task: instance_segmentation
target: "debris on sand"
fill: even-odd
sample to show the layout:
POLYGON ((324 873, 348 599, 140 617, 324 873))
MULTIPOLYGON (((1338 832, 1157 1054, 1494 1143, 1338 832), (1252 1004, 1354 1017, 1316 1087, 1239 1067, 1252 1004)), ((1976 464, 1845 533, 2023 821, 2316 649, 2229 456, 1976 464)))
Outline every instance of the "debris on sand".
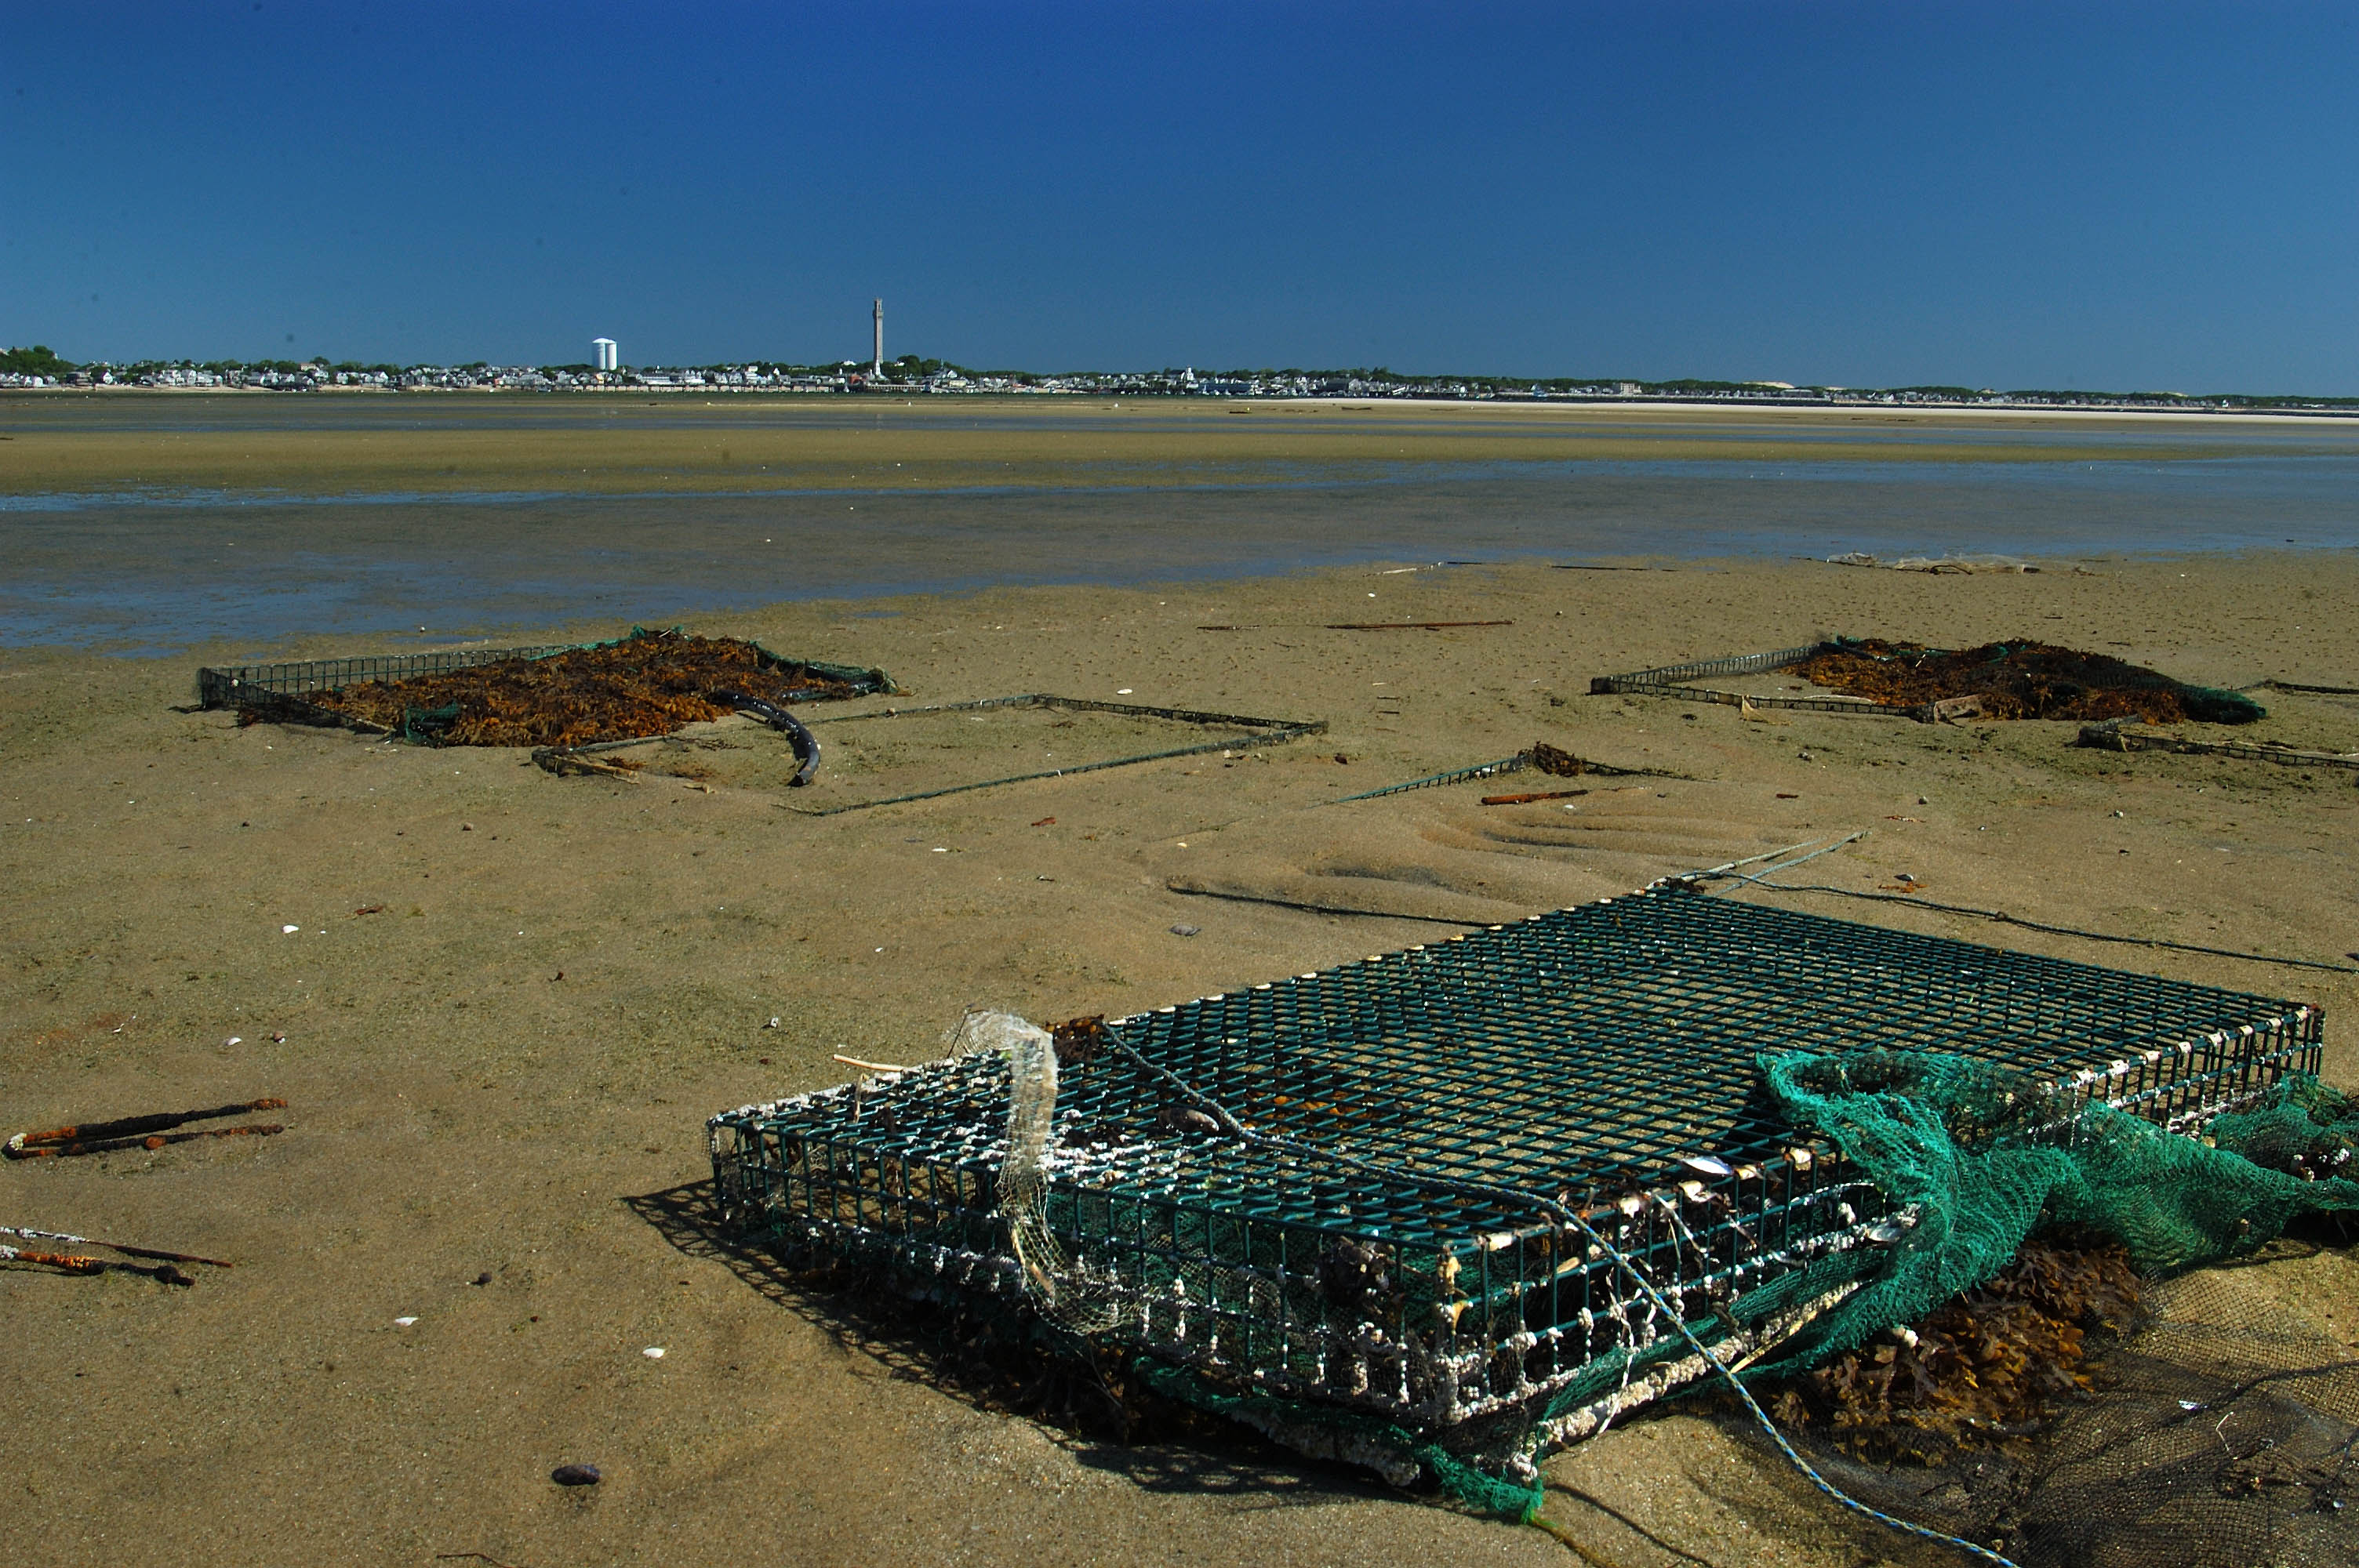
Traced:
POLYGON ((166 1249, 148 1248, 40 1228, 0 1226, 0 1235, 28 1241, 60 1243, 70 1247, 103 1249, 142 1262, 0 1244, 0 1261, 27 1264, 71 1274, 93 1275, 113 1272, 135 1273, 179 1287, 193 1286, 193 1279, 174 1265, 185 1262, 225 1269, 234 1266, 226 1260, 166 1249))
POLYGON ((0 1244, 0 1262, 17 1263, 45 1268, 70 1274, 96 1275, 110 1272, 126 1272, 145 1275, 164 1283, 185 1287, 193 1286, 193 1279, 170 1263, 142 1264, 79 1254, 63 1254, 0 1244))
MULTIPOLYGON (((1622 767, 1588 759, 1544 741, 1538 741, 1529 749, 1509 757, 1340 797, 1324 804, 1332 805, 1364 800, 1415 790, 1528 771, 1567 778, 1593 774, 1603 776, 1685 778, 1683 774, 1656 769, 1622 767)), ((1485 797, 1484 805, 1509 804, 1586 793, 1577 790, 1545 794, 1485 797)))
POLYGON ((10 1160, 78 1156, 138 1147, 154 1150, 168 1144, 200 1139, 272 1135, 285 1130, 279 1124, 260 1124, 189 1131, 169 1130, 192 1121, 213 1119, 261 1110, 285 1108, 285 1099, 269 1098, 184 1113, 158 1113, 11 1135, 1 1152, 10 1160))
POLYGON ((1947 555, 1938 557, 1919 556, 1906 557, 1886 560, 1867 553, 1855 551, 1826 557, 1829 564, 1944 575, 1967 575, 1997 573, 2037 574, 2040 568, 2014 557, 1999 555, 1947 555))
POLYGON ((1993 643, 1964 650, 1941 650, 1909 642, 1843 639, 1795 666, 1797 672, 1819 686, 1898 708, 1958 697, 1979 697, 1984 718, 2104 720, 2131 717, 2163 725, 2186 720, 2245 724, 2266 716, 2265 709, 2239 693, 2184 685, 2160 673, 2113 657, 2027 640, 1993 643))
POLYGON ((388 730, 445 745, 562 747, 669 734, 690 723, 723 718, 737 710, 741 694, 766 705, 855 697, 871 688, 830 670, 775 657, 748 640, 686 634, 676 630, 638 630, 617 642, 535 657, 519 657, 402 679, 372 681, 305 694, 310 705, 388 730))

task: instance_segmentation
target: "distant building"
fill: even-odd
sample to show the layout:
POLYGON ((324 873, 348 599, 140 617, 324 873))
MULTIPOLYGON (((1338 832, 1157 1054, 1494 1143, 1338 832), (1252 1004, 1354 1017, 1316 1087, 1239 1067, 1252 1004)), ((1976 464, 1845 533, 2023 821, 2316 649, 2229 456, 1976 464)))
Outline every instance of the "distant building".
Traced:
POLYGON ((882 377, 882 353, 884 343, 884 319, 881 297, 874 301, 873 319, 874 329, 872 376, 877 378, 882 377))
POLYGON ((612 372, 617 369, 617 345, 614 340, 602 337, 593 340, 593 353, 596 369, 603 372, 612 372))

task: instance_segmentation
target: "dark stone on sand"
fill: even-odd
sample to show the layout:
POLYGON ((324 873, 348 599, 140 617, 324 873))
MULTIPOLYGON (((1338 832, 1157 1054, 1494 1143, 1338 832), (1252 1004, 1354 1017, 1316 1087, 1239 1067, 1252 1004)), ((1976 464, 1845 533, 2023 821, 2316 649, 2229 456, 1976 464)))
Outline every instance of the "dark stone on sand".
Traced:
POLYGON ((555 1484, 564 1487, 573 1487, 595 1485, 601 1481, 601 1473, 595 1465, 583 1464, 568 1464, 560 1466, 551 1473, 551 1479, 555 1484))

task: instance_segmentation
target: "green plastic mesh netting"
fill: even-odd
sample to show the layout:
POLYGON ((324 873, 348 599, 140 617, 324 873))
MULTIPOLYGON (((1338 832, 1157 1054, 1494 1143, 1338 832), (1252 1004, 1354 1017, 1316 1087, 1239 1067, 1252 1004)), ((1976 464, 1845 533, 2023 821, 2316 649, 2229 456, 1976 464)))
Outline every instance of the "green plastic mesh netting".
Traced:
POLYGON ((2338 1176, 2314 1180, 2259 1163, 2237 1151, 2248 1124, 2277 1129, 2306 1098, 2321 1104, 2315 1078, 2289 1076, 2255 1110, 2212 1121, 2238 1125, 2198 1139, 2171 1133, 2136 1116, 1966 1060, 1932 1054, 1875 1051, 1840 1056, 1764 1056, 1760 1063, 1768 1093, 1792 1119, 1835 1141, 1910 1218, 1908 1236, 1880 1253, 1842 1252, 1753 1294, 1742 1310, 1766 1315, 1851 1278, 1862 1287, 1755 1376, 1777 1376, 1858 1344, 1885 1326, 1910 1322, 1962 1290, 1993 1278, 2038 1225, 2081 1226, 2125 1242, 2142 1274, 2163 1275, 2251 1249, 2277 1236, 2293 1217, 2314 1211, 2359 1212, 2359 1184, 2338 1176))

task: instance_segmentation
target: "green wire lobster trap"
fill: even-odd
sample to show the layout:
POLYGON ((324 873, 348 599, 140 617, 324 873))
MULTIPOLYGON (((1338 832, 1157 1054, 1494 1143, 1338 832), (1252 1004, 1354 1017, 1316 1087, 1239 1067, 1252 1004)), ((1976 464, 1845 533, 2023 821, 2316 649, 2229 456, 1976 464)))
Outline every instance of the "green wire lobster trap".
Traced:
POLYGON ((978 1052, 712 1118, 708 1130, 722 1216, 742 1235, 802 1257, 884 1267, 899 1289, 950 1298, 1001 1297, 1141 1352, 1238 1402, 1381 1423, 1514 1472, 1533 1432, 1561 1443, 1704 1368, 1667 1363, 1699 1331, 1730 1361, 1766 1347, 1792 1325, 1739 1333, 1747 1297, 1834 1254, 1890 1247, 1915 1219, 1829 1142, 1803 1135, 1764 1093, 1760 1060, 1787 1053, 1931 1052, 2016 1075, 2054 1092, 2060 1139, 2078 1137, 2071 1108, 2102 1102, 2180 1132, 2319 1065, 2321 1015, 2294 1003, 1707 896, 1675 880, 1626 895, 1103 1023, 1103 1035, 1060 1031, 1036 1220, 1052 1245, 1027 1247, 1012 1184, 1011 1104, 1022 1104, 1022 1053, 978 1052), (1550 1221, 1549 1203, 1582 1217, 1579 1229, 1550 1221))
MULTIPOLYGON (((1908 718, 1926 724, 1984 715, 1990 694, 1971 691, 1909 703, 1840 694, 1799 697, 1696 684, 1709 680, 1754 677, 1796 670, 1825 654, 1863 654, 1889 664, 1896 656, 1940 655, 1942 651, 1907 643, 1895 652, 1876 640, 1837 637, 1806 645, 1592 677, 1592 695, 1650 695, 1732 707, 1908 718)), ((2169 692, 2182 705, 2189 719, 2243 724, 2266 716, 2266 711, 2242 690, 2227 690, 2191 685, 2102 655, 2049 650, 2071 661, 2094 661, 2113 667, 2104 683, 2147 692, 2169 692)), ((2077 690, 2079 681, 2093 678, 2085 673, 2069 679, 2048 677, 2060 689, 2077 690)), ((2019 642, 2013 645, 2016 652, 2038 651, 2036 645, 2019 642)), ((2008 644, 1992 644, 2003 655, 2008 644)))
MULTIPOLYGON (((605 641, 495 649, 475 648, 407 654, 385 654, 199 669, 197 687, 201 709, 237 708, 270 721, 429 740, 458 712, 456 708, 412 709, 398 727, 376 723, 324 705, 314 698, 365 683, 394 683, 515 661, 540 661, 569 653, 620 647, 645 634, 637 625, 625 637, 605 641)), ((794 700, 809 696, 864 696, 894 693, 899 689, 883 670, 785 657, 755 644, 757 667, 794 676, 805 673, 831 685, 826 690, 787 690, 780 700, 794 700)))

